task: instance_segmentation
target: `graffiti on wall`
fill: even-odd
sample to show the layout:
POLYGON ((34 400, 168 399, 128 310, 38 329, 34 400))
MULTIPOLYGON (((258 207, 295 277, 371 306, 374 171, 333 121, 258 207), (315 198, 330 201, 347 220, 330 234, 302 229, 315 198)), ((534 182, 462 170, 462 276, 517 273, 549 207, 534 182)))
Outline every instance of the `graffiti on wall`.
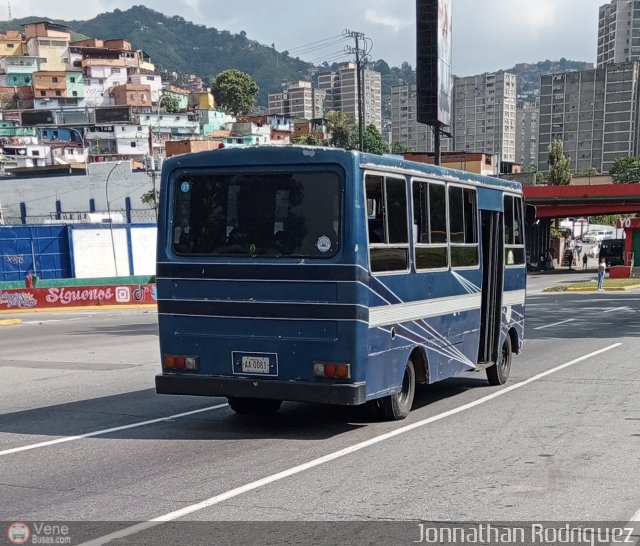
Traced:
POLYGON ((155 284, 138 284, 140 285, 59 287, 20 289, 10 289, 0 291, 0 309, 40 309, 62 307, 93 306, 135 304, 152 304, 156 302, 156 295, 155 284))

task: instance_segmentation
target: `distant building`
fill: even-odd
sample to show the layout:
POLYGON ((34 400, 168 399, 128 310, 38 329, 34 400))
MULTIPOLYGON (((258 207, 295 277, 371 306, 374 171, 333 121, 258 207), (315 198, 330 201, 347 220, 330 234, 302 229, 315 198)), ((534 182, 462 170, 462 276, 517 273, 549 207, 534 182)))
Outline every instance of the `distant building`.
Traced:
MULTIPOLYGON (((441 158, 441 166, 478 174, 491 176, 497 174, 497 158, 495 155, 475 152, 444 152, 441 158)), ((434 153, 414 153, 410 152, 404 154, 404 158, 410 160, 422 163, 434 164, 434 153)))
POLYGON ((615 64, 640 60, 640 3, 632 0, 613 0, 607 4, 601 5, 599 10, 597 61, 597 67, 599 68, 607 64, 615 64))
POLYGON ((312 119, 322 117, 325 111, 326 91, 314 88, 311 82, 304 81, 300 81, 295 84, 289 85, 286 90, 278 93, 269 93, 268 98, 268 115, 274 115, 287 116, 293 118, 312 119))
POLYGON ((512 164, 516 162, 515 144, 516 128, 516 75, 508 73, 499 72, 454 79, 453 106, 453 131, 455 151, 482 152, 498 156, 502 171, 508 170, 501 164, 512 164))
POLYGON ((539 108, 533 104, 524 104, 522 108, 517 108, 516 113, 516 130, 515 143, 516 151, 515 162, 524 166, 537 165, 538 161, 538 136, 539 108))
POLYGON ((577 172, 585 168, 594 168, 599 172, 608 172, 616 158, 626 156, 636 156, 640 152, 638 114, 640 105, 639 76, 639 62, 608 64, 596 69, 574 72, 544 75, 541 82, 538 169, 543 172, 548 171, 548 148, 553 140, 563 141, 564 152, 569 158, 572 171, 577 172))
MULTIPOLYGON (((397 142, 405 146, 410 152, 425 153, 434 151, 434 140, 433 127, 417 122, 417 84, 412 84, 393 86, 391 90, 391 142, 397 142)), ((441 151, 451 151, 452 139, 442 137, 441 142, 441 151)))
MULTIPOLYGON (((335 110, 344 113, 353 119, 357 125, 359 118, 357 83, 357 67, 355 63, 348 62, 339 64, 338 71, 318 74, 318 88, 326 92, 326 98, 325 111, 335 110)), ((365 68, 362 73, 364 91, 363 96, 363 102, 364 126, 373 125, 382 133, 382 122, 381 73, 365 68)))

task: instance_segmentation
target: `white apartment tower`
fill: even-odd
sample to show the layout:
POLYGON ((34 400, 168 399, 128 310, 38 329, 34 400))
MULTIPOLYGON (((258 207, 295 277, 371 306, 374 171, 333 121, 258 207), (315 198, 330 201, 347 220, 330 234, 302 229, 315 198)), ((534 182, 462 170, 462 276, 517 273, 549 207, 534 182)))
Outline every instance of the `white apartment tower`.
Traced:
MULTIPOLYGON (((325 111, 335 110, 340 111, 352 118, 357 125, 359 118, 357 98, 357 64, 348 62, 339 64, 337 72, 326 73, 318 75, 318 88, 326 92, 327 99, 325 111)), ((364 91, 364 117, 365 127, 372 124, 382 133, 382 112, 381 73, 365 68, 362 72, 364 91)))
POLYGON ((597 61, 597 67, 601 67, 606 64, 627 62, 636 60, 640 60, 640 2, 633 0, 611 0, 611 2, 600 6, 599 11, 597 61))
POLYGON ((515 147, 516 127, 516 76, 509 73, 499 72, 454 79, 453 108, 453 124, 454 150, 462 152, 482 152, 497 155, 501 163, 512 163, 516 161, 515 147))
MULTIPOLYGON (((409 151, 421 153, 433 153, 434 147, 433 127, 417 122, 417 84, 405 84, 391 87, 391 138, 392 142, 398 142, 407 147, 409 151)), ((441 151, 451 151, 451 139, 441 138, 441 151)))
POLYGON ((278 93, 270 93, 268 96, 268 115, 283 116, 295 118, 301 118, 309 120, 324 117, 325 109, 326 91, 315 89, 310 82, 304 81, 300 81, 295 84, 289 86, 286 91, 278 93))

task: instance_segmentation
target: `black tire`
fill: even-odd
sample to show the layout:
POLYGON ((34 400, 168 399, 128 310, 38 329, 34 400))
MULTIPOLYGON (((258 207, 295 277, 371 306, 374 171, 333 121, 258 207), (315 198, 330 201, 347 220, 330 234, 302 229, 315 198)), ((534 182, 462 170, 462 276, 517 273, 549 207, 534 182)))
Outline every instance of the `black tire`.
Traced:
POLYGON ((378 415, 387 420, 401 420, 407 417, 412 407, 414 399, 416 383, 415 368, 411 359, 409 359, 406 366, 403 378, 401 391, 377 400, 378 415))
POLYGON ((228 397, 228 402, 229 406, 235 413, 240 415, 263 416, 270 416, 276 414, 282 404, 282 400, 277 400, 253 398, 244 398, 228 397))
POLYGON ((487 379, 491 385, 502 385, 506 383, 510 374, 512 355, 511 337, 508 334, 503 344, 498 362, 487 368, 486 371, 487 379))

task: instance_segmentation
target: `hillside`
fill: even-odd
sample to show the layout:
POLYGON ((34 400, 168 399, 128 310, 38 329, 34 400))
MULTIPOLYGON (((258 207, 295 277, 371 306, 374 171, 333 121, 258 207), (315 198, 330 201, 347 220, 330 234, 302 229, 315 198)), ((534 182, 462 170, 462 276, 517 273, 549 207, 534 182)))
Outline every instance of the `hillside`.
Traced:
MULTIPOLYGON (((51 20, 54 22, 68 26, 72 32, 73 39, 80 39, 85 36, 106 39, 122 38, 131 42, 134 48, 144 50, 161 72, 178 74, 175 83, 181 83, 181 75, 196 74, 206 82, 213 76, 226 69, 235 68, 252 76, 259 86, 258 104, 266 107, 268 94, 281 90, 288 84, 303 79, 309 79, 319 68, 311 64, 250 39, 245 33, 233 34, 227 31, 192 23, 179 16, 168 17, 158 12, 140 5, 124 11, 116 9, 86 21, 51 20)), ((518 80, 518 96, 534 97, 539 86, 541 74, 557 71, 585 69, 592 66, 588 63, 561 60, 545 61, 534 64, 520 64, 506 71, 516 73, 518 80)), ((382 91, 383 119, 390 120, 391 86, 406 83, 415 83, 415 73, 411 65, 405 63, 400 67, 391 67, 383 60, 376 60, 372 66, 382 74, 382 91)), ((12 29, 21 30, 25 23, 46 19, 42 17, 31 17, 0 23, 0 30, 12 29)))

